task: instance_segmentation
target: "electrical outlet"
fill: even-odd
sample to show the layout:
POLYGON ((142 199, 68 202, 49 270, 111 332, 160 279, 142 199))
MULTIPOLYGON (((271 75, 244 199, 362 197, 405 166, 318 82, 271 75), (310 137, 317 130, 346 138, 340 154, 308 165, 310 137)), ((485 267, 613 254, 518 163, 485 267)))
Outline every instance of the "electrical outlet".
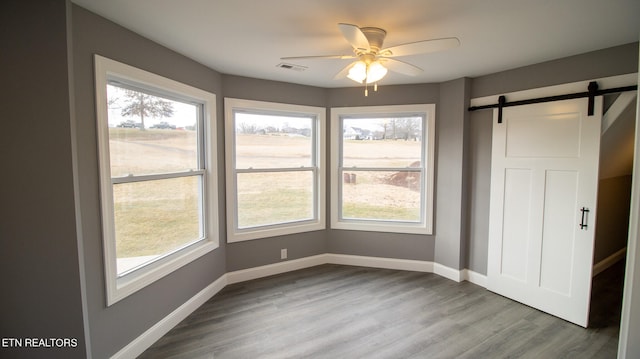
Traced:
POLYGON ((281 259, 287 259, 287 249, 285 248, 283 249, 281 249, 281 259))

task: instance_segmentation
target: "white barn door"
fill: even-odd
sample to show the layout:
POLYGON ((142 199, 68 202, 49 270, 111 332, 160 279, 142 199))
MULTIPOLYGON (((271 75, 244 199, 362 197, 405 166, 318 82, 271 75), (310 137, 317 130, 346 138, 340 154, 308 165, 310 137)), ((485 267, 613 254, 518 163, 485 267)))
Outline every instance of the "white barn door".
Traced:
POLYGON ((503 108, 503 123, 497 124, 497 110, 494 110, 488 265, 488 289, 497 293, 584 327, 588 324, 595 225, 601 119, 602 115, 602 97, 596 97, 594 116, 587 116, 588 98, 503 108))

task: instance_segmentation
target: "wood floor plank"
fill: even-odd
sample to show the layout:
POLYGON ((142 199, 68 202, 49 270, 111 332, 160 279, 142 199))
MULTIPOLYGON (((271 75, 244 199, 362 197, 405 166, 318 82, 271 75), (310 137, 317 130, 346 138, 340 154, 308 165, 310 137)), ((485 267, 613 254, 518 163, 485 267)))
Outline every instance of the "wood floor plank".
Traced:
POLYGON ((490 292, 468 282, 457 283, 430 273, 426 273, 334 265, 323 265, 302 270, 227 286, 142 354, 140 358, 251 358, 395 358, 614 358, 617 347, 619 314, 616 282, 622 283, 620 268, 608 277, 604 271, 594 282, 593 328, 585 329, 490 292))

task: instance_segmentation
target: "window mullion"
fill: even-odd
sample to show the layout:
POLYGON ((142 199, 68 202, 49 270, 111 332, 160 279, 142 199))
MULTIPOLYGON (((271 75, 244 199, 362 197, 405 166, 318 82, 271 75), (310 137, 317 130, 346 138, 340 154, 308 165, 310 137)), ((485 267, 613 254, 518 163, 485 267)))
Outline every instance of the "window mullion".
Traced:
POLYGON ((262 168, 236 169, 236 173, 261 173, 282 172, 288 172, 311 171, 315 171, 317 167, 293 167, 289 168, 262 168))
POLYGON ((350 171, 355 172, 360 171, 365 172, 369 171, 384 172, 422 172, 423 168, 421 167, 338 167, 342 171, 350 171))
POLYGON ((192 171, 180 172, 168 173, 145 175, 133 175, 122 177, 116 177, 111 179, 112 184, 130 183, 137 182, 149 181, 167 179, 184 177, 195 176, 202 176, 205 172, 205 170, 190 170, 192 171))

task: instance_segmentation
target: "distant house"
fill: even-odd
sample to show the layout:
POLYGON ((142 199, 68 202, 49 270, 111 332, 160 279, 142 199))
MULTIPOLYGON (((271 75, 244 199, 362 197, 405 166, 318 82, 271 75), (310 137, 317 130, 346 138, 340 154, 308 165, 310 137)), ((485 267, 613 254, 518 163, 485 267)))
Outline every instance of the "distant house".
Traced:
POLYGON ((343 138, 349 140, 377 140, 382 139, 381 133, 371 131, 371 130, 356 127, 346 126, 343 134, 343 138))
POLYGON ((352 127, 346 127, 346 125, 343 134, 343 139, 348 140, 358 140, 362 134, 360 130, 356 128, 352 127))

